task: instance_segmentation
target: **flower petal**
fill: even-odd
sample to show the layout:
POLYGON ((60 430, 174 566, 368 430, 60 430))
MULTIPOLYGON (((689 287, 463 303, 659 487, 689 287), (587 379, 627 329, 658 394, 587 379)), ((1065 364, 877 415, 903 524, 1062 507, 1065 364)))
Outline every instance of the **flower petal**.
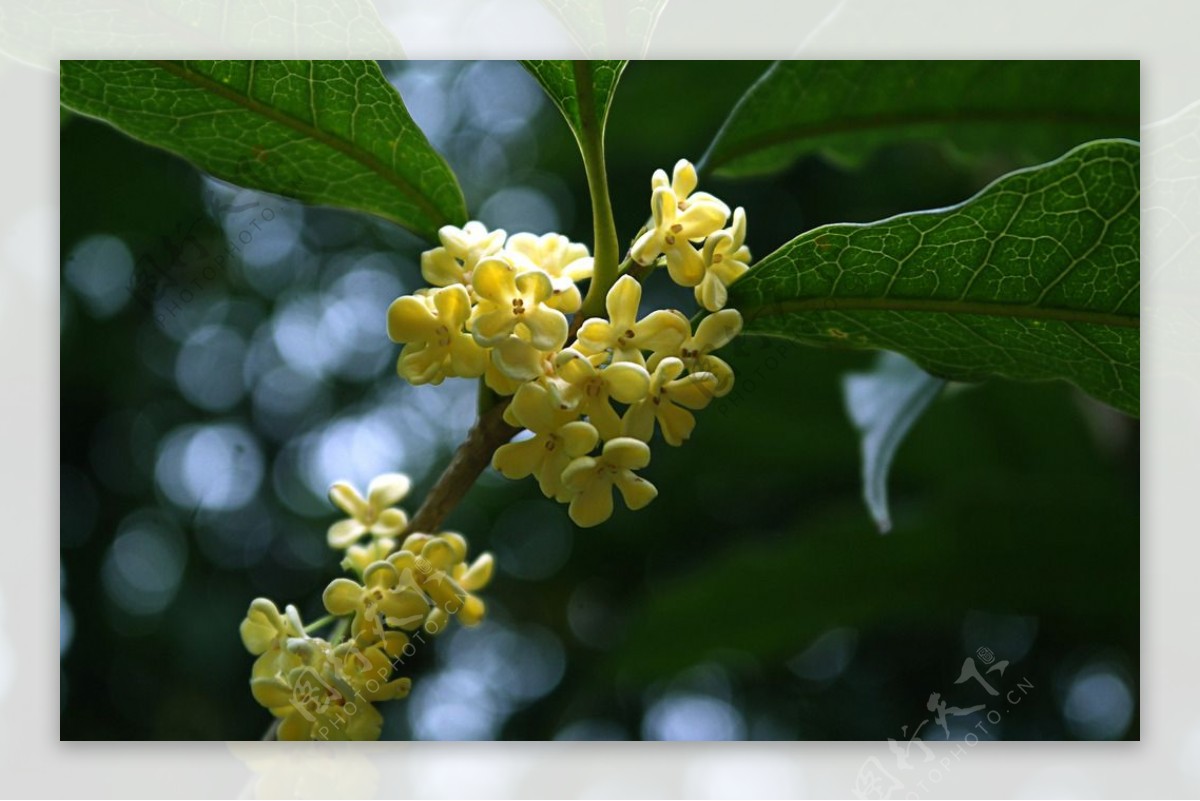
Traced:
POLYGON ((678 447, 689 438, 695 426, 695 418, 693 414, 680 406, 669 402, 661 404, 658 408, 656 415, 659 425, 659 429, 665 441, 670 445, 678 447))
POLYGON ((508 336, 493 348, 492 357, 497 367, 509 378, 519 381, 531 381, 543 375, 543 358, 541 352, 530 343, 516 336, 508 336))
POLYGON ((421 256, 420 265, 422 275, 426 282, 434 286, 447 286, 464 283, 466 279, 466 273, 460 261, 444 247, 424 252, 421 256))
POLYGON ((734 383, 734 372, 727 362, 714 355, 708 355, 697 360, 692 369, 711 373, 716 377, 717 383, 713 393, 715 397, 724 397, 732 390, 734 383))
POLYGON ((367 532, 367 527, 354 518, 338 521, 327 530, 327 542, 330 547, 339 550, 347 548, 359 540, 367 532))
POLYGON ((689 202, 688 208, 675 218, 675 223, 682 227, 676 235, 689 240, 695 240, 713 235, 722 229, 730 213, 727 206, 714 198, 700 199, 700 195, 695 195, 689 202))
POLYGON ((331 614, 340 615, 346 615, 354 612, 361 603, 364 588, 352 580, 345 578, 337 578, 330 582, 323 593, 322 598, 325 607, 331 614))
POLYGON ((484 374, 487 362, 487 351, 478 344, 470 334, 462 333, 453 333, 449 350, 450 354, 450 370, 453 376, 464 378, 476 378, 484 374))
POLYGON ((531 344, 536 348, 543 351, 557 350, 563 346, 566 340, 568 332, 568 323, 565 315, 561 312, 543 305, 539 305, 532 308, 527 308, 522 316, 524 324, 529 332, 531 344))
POLYGON ((621 436, 621 419, 610 403, 607 397, 586 398, 585 411, 591 424, 595 427, 601 439, 608 440, 621 436))
POLYGON ((636 323, 633 328, 635 335, 633 342, 638 348, 654 352, 665 351, 675 351, 691 333, 690 321, 679 312, 674 310, 660 309, 651 313, 636 323))
POLYGON ((471 304, 469 294, 465 286, 459 285, 452 285, 436 291, 431 295, 433 303, 438 313, 438 322, 452 331, 457 331, 462 329, 471 312, 471 304))
POLYGON ((492 460, 492 466, 508 479, 518 480, 530 475, 538 468, 546 454, 546 435, 540 435, 535 437, 503 445, 495 451, 492 460))
POLYGON ((619 278, 610 289, 606 297, 606 308, 611 325, 619 337, 624 330, 632 328, 635 324, 642 294, 641 284, 631 276, 625 275, 619 278))
POLYGON ((600 318, 589 318, 583 322, 577 335, 577 339, 573 347, 588 354, 602 352, 613 346, 617 335, 615 328, 607 321, 600 318))
POLYGON ((628 508, 632 510, 639 510, 649 504, 658 494, 655 486, 648 481, 629 472, 618 475, 615 482, 628 508))
POLYGON ((728 295, 727 288, 720 278, 718 272, 714 269, 710 268, 706 273, 700 284, 695 287, 694 293, 697 303, 709 311, 719 311, 727 304, 728 295))
POLYGON ((494 557, 489 553, 484 553, 479 556, 465 573, 459 578, 459 583, 465 590, 474 591, 482 589, 490 582, 494 567, 494 557))
POLYGON ((701 282, 705 274, 705 268, 703 259, 699 252, 686 239, 680 238, 667 252, 667 262, 668 272, 672 280, 679 285, 690 287, 695 286, 701 282))
POLYGON ((367 502, 352 485, 345 481, 338 481, 332 484, 329 491, 329 498, 333 504, 352 517, 359 518, 365 517, 367 509, 367 502))
POLYGON ((735 309, 725 309, 707 316, 698 324, 693 340, 695 349, 704 352, 710 352, 724 346, 741 332, 743 323, 741 313, 735 309))
POLYGON ((411 479, 402 473, 386 473, 378 476, 371 481, 368 487, 368 502, 373 509, 380 511, 394 505, 407 495, 411 487, 411 479))
POLYGON ((391 340, 399 344, 427 340, 438 323, 424 298, 412 295, 405 295, 392 302, 387 311, 387 325, 388 335, 391 340))
POLYGON ((716 395, 718 380, 714 374, 706 372, 692 372, 687 376, 670 382, 666 386, 666 391, 672 403, 696 410, 705 408, 716 395))
POLYGON ((691 162, 686 159, 679 159, 673 169, 671 187, 678 197, 684 198, 690 195, 695 189, 698 183, 698 177, 695 168, 691 162))
POLYGON ((549 275, 541 269, 536 269, 523 272, 517 275, 514 282, 517 290, 521 295, 535 304, 545 302, 553 293, 553 284, 549 275))
POLYGON ((572 458, 586 454, 595 448, 598 441, 598 434, 594 426, 584 421, 575 421, 564 424, 557 434, 562 444, 562 447, 572 458))
POLYGON ((479 345, 486 347, 496 346, 503 339, 513 334, 518 319, 512 312, 511 306, 507 308, 497 304, 489 303, 485 304, 481 303, 471 325, 472 334, 479 345))
POLYGON ((578 525, 585 528, 597 525, 611 517, 613 510, 612 485, 606 480, 598 479, 591 482, 571 500, 568 513, 572 520, 578 525))
POLYGON ((653 436, 655 419, 653 403, 648 399, 631 405, 626 411, 622 419, 622 435, 635 438, 648 443, 653 436))
POLYGON ((596 478, 595 473, 598 463, 598 459, 588 456, 582 456, 571 461, 562 474, 563 484, 569 489, 576 492, 580 491, 590 484, 596 478))
POLYGON ((606 442, 602 454, 602 460, 616 467, 634 470, 646 467, 650 461, 650 449, 644 442, 628 437, 619 437, 606 442))
POLYGON ((510 305, 517 294, 516 279, 516 271, 508 261, 499 257, 490 256, 482 260, 474 270, 472 278, 472 284, 479 296, 502 306, 510 305))
POLYGON ((370 533, 377 538, 386 538, 398 535, 407 527, 408 517, 402 510, 395 508, 389 508, 382 511, 374 525, 370 526, 370 533))
POLYGON ((610 365, 602 370, 602 375, 613 398, 624 404, 632 404, 645 398, 649 390, 650 382, 650 376, 644 367, 630 362, 618 362, 610 365))
POLYGON ((430 607, 424 596, 417 590, 407 587, 387 595, 380 604, 388 624, 399 628, 412 630, 421 622, 429 611, 430 607))
POLYGON ((400 575, 395 566, 389 562, 383 560, 372 563, 363 573, 363 586, 367 589, 390 589, 400 584, 400 575))

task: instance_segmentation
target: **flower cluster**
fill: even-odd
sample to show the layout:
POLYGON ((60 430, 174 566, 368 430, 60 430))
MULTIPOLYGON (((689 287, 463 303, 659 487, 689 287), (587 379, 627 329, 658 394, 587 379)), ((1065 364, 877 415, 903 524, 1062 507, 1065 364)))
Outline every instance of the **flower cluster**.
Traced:
MULTIPOLYGON (((674 282, 693 289, 697 302, 710 313, 695 328, 679 310, 659 309, 639 317, 643 285, 628 272, 616 280, 605 296, 606 317, 569 320, 583 305, 577 283, 593 276, 593 262, 586 247, 557 234, 490 232, 477 221, 439 231, 441 246, 423 254, 420 268, 430 287, 394 301, 388 311, 388 335, 403 346, 397 372, 413 384, 439 383, 447 377, 481 377, 492 391, 512 398, 504 413, 505 421, 526 431, 494 453, 492 465, 509 479, 535 476, 544 495, 568 504, 570 517, 580 526, 595 526, 612 516, 614 487, 630 509, 641 509, 656 497, 657 489, 635 472, 648 466, 655 429, 669 445, 680 446, 696 426, 693 413, 732 390, 733 371, 715 352, 741 331, 739 312, 725 309, 728 285, 748 269, 745 212, 697 190, 697 172, 687 160, 678 161, 670 178, 660 169, 652 177, 651 218, 631 248, 627 264, 645 277, 661 262, 674 282)), ((379 516, 362 522, 386 539, 389 524, 379 516)), ((374 553, 352 557, 366 562, 374 553)))
POLYGON ((379 476, 370 483, 365 498, 347 482, 336 482, 329 491, 331 501, 349 516, 331 526, 326 537, 331 547, 345 553, 342 565, 355 578, 336 578, 326 587, 322 599, 329 616, 305 628, 296 609, 289 605, 282 614, 273 602, 262 597, 252 602, 240 630, 244 646, 257 657, 251 672, 251 687, 254 698, 277 718, 279 740, 378 739, 383 721, 375 703, 406 697, 412 685, 409 678, 393 678, 395 668, 413 652, 423 633, 436 634, 448 627, 451 616, 467 627, 480 623, 486 607, 475 593, 489 583, 494 562, 489 553, 468 564, 466 539, 458 533, 411 533, 398 541, 408 526, 407 514, 395 506, 406 496, 411 483, 406 476, 396 473, 379 476), (335 628, 327 641, 309 633, 332 622, 335 628))

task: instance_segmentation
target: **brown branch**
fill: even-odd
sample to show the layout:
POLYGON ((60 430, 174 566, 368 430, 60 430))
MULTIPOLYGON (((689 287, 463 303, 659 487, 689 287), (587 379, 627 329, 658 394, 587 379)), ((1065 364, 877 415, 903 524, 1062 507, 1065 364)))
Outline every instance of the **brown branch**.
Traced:
POLYGON ((520 430, 504 421, 502 414, 510 401, 505 397, 481 415, 413 516, 405 533, 436 533, 449 513, 453 510, 490 462, 494 451, 509 440, 520 430))

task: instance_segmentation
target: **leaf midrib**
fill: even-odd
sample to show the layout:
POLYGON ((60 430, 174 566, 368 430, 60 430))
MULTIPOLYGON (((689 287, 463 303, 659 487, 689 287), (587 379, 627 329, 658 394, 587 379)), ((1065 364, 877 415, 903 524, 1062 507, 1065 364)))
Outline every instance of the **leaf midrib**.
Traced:
POLYGON ((848 297, 823 297, 782 301, 764 306, 738 307, 747 323, 762 317, 799 312, 835 311, 840 312, 865 311, 919 312, 955 315, 971 315, 1029 319, 1068 323, 1080 323, 1138 329, 1140 325, 1140 316, 1084 310, 1034 306, 1023 304, 989 303, 951 300, 848 297))
POLYGON ((723 152, 719 158, 701 159, 705 171, 714 171, 748 154, 794 141, 798 142, 833 134, 860 132, 915 125, 945 123, 988 123, 1074 125, 1138 125, 1139 121, 1126 115, 1097 113, 1093 114, 1081 113, 1067 114, 1051 111, 1024 111, 967 110, 930 113, 896 113, 837 120, 822 123, 791 126, 764 132, 743 140, 723 152))
POLYGON ((397 188, 420 209, 426 220, 434 230, 448 221, 441 211, 410 183, 373 155, 363 150, 351 142, 332 135, 325 131, 253 98, 248 94, 242 94, 207 76, 190 69, 184 63, 164 60, 151 62, 175 76, 211 93, 326 145, 357 162, 397 188))

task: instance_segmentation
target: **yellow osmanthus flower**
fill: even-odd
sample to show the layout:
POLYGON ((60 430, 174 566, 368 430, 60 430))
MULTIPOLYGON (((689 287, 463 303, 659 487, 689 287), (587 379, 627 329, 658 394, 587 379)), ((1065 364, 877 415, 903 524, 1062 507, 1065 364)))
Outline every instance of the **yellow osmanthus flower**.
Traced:
POLYGON ((712 353, 730 342, 742 330, 742 316, 736 309, 723 309, 702 319, 693 335, 686 337, 678 348, 656 352, 648 361, 648 368, 654 370, 663 359, 669 357, 679 358, 690 373, 711 373, 717 378, 717 384, 713 391, 714 397, 723 397, 731 391, 734 383, 734 373, 729 364, 712 353))
POLYGON ((294 606, 288 605, 282 614, 271 600, 260 597, 251 602, 246 616, 238 629, 244 646, 252 655, 259 657, 252 668, 252 678, 271 676, 296 666, 300 663, 286 648, 290 639, 306 637, 303 624, 294 606))
POLYGON ((583 353, 567 348, 555 358, 555 376, 548 381, 549 394, 562 410, 576 410, 586 414, 591 424, 605 441, 620 436, 620 417, 611 405, 611 399, 627 404, 635 403, 645 397, 649 389, 650 379, 645 368, 634 362, 614 362, 603 368, 596 368, 583 353))
POLYGON ((489 232, 481 222, 471 221, 460 228, 448 225, 440 228, 438 234, 442 247, 423 252, 421 259, 421 272, 426 281, 433 286, 444 287, 459 284, 470 286, 473 272, 481 259, 499 252, 505 241, 506 233, 500 229, 489 232))
POLYGON ((366 499, 352 485, 344 481, 335 482, 330 488, 329 496, 332 503, 349 515, 349 519, 333 524, 328 531, 327 538, 329 545, 336 549, 348 548, 368 533, 377 538, 397 536, 408 524, 407 514, 393 506, 406 496, 411 486, 411 480, 401 473, 391 473, 378 476, 370 482, 366 499))
POLYGON ((362 644, 371 644, 383 638, 385 623, 393 628, 414 629, 422 623, 429 610, 429 603, 421 592, 402 583, 400 573, 390 561, 380 561, 372 564, 364 571, 362 584, 347 578, 336 578, 328 585, 323 594, 324 605, 331 614, 342 616, 353 614, 351 629, 356 641, 362 644))
POLYGON ((577 282, 589 279, 593 271, 593 259, 589 256, 586 245, 571 242, 567 237, 554 233, 549 233, 539 237, 528 233, 519 233, 509 237, 503 249, 509 255, 519 271, 541 269, 550 277, 554 295, 546 302, 549 307, 571 314, 580 308, 581 298, 577 282))
POLYGON ((605 296, 608 319, 590 318, 581 325, 574 348, 589 356, 611 352, 613 362, 632 362, 644 366, 645 360, 642 351, 670 351, 678 347, 691 332, 690 324, 680 312, 669 310, 656 310, 641 320, 637 319, 642 293, 641 283, 627 274, 617 280, 605 296))
POLYGON ((548 390, 537 384, 529 383, 522 386, 504 413, 505 420, 512 425, 524 427, 533 433, 532 437, 506 444, 497 449, 492 458, 492 466, 508 479, 520 479, 532 474, 536 476, 541 490, 546 497, 556 497, 562 489, 562 472, 574 458, 591 453, 599 438, 595 427, 590 423, 578 420, 579 410, 564 411, 558 408, 548 390))
POLYGON ((718 311, 724 307, 728 299, 727 287, 748 270, 751 257, 749 248, 745 246, 746 222, 744 209, 739 207, 734 210, 731 227, 710 236, 705 242, 703 250, 705 269, 704 277, 695 288, 695 296, 698 303, 709 311, 718 311))
POLYGON ((481 346, 493 347, 519 331, 527 332, 529 344, 541 351, 555 350, 562 347, 567 337, 568 325, 565 314, 547 305, 554 292, 550 277, 540 269, 521 272, 504 255, 485 258, 474 270, 473 285, 479 300, 470 324, 474 337, 481 346))
POLYGON ((252 693, 258 702, 280 718, 277 737, 283 741, 326 740, 337 741, 378 739, 382 729, 382 714, 343 677, 329 670, 326 665, 333 659, 332 655, 323 655, 319 657, 320 666, 304 665, 293 669, 285 676, 257 679, 251 681, 252 693))
POLYGON ((730 214, 728 206, 711 194, 694 191, 699 181, 694 166, 684 158, 675 165, 670 181, 663 170, 656 170, 652 178, 652 219, 646 231, 633 245, 630 254, 635 261, 643 265, 649 264, 661 254, 666 254, 668 271, 673 281, 684 286, 696 286, 703 279, 705 268, 703 258, 693 244, 718 231, 723 227, 730 214))
POLYGON ((453 285, 444 288, 423 291, 396 299, 389 307, 387 317, 387 331, 392 341, 405 344, 397 363, 397 373, 414 385, 439 384, 447 377, 473 378, 482 375, 486 366, 487 353, 464 328, 473 310, 466 286, 453 285))
POLYGON ((665 441, 672 446, 679 446, 690 437, 695 425, 695 417, 688 409, 697 410, 705 408, 714 397, 718 381, 713 373, 695 372, 680 378, 685 368, 682 360, 670 356, 659 362, 652 376, 649 391, 646 398, 630 406, 623 419, 624 433, 647 443, 652 437, 656 420, 665 441))
POLYGON ((417 587, 427 595, 436 607, 425 622, 426 631, 436 633, 444 628, 449 616, 454 615, 464 626, 473 626, 481 622, 485 613, 485 604, 473 592, 483 588, 490 581, 494 560, 490 553, 481 554, 470 566, 466 564, 467 542, 459 533, 445 532, 438 535, 415 533, 407 537, 400 551, 389 557, 389 562, 407 584, 417 587))
POLYGON ((403 698, 410 693, 412 681, 406 677, 391 679, 394 658, 400 655, 404 646, 408 644, 408 637, 398 632, 389 632, 390 643, 380 643, 360 649, 353 641, 346 641, 333 649, 332 656, 339 661, 338 667, 348 683, 355 691, 355 696, 371 702, 381 702, 403 698))
POLYGON ((619 437, 606 442, 599 457, 584 456, 573 460, 563 473, 563 483, 570 497, 569 516, 580 527, 591 527, 606 521, 613 512, 613 486, 619 490, 628 508, 635 510, 643 508, 657 496, 655 486, 633 472, 649 465, 650 449, 643 441, 627 437, 619 437))

